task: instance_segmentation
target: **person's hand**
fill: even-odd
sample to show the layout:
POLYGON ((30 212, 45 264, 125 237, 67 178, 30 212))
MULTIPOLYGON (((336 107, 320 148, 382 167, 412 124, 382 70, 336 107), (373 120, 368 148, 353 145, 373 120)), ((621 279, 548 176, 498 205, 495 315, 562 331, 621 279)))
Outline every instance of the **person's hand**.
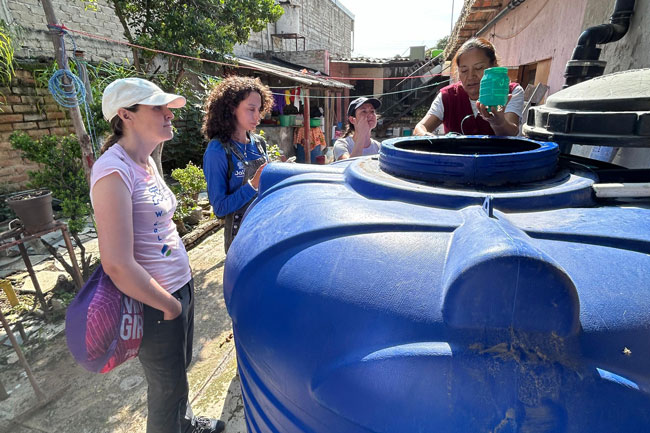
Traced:
POLYGON ((503 125, 505 122, 505 106, 490 106, 488 112, 488 107, 483 104, 477 101, 476 105, 480 115, 483 119, 489 122, 492 127, 497 127, 503 125))
POLYGON ((370 136, 370 132, 372 128, 372 120, 368 114, 360 110, 359 110, 355 125, 355 133, 362 137, 370 136))
POLYGON ((163 320, 168 321, 168 320, 172 320, 178 317, 182 312, 182 306, 180 302, 180 301, 175 298, 172 298, 174 302, 171 304, 170 308, 164 311, 163 312, 163 320))
POLYGON ((259 182, 261 174, 264 168, 267 164, 268 163, 265 163, 259 167, 253 177, 250 181, 251 185, 256 190, 257 190, 259 186, 259 182))

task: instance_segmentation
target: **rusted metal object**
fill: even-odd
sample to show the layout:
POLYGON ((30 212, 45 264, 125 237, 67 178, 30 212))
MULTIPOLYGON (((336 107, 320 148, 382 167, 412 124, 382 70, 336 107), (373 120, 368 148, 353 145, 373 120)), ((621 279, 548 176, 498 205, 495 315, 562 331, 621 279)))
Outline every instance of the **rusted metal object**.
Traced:
POLYGON ((9 224, 10 229, 0 235, 0 251, 7 249, 13 246, 17 246, 19 250, 35 289, 37 298, 41 304, 44 311, 47 312, 49 308, 39 284, 24 243, 35 239, 39 239, 44 235, 57 230, 61 231, 68 251, 74 272, 72 275, 78 290, 83 286, 83 280, 70 237, 68 229, 66 224, 60 221, 56 221, 53 227, 34 234, 27 234, 21 226, 17 225, 20 221, 15 219, 9 224), (2 242, 12 238, 14 241, 2 242))

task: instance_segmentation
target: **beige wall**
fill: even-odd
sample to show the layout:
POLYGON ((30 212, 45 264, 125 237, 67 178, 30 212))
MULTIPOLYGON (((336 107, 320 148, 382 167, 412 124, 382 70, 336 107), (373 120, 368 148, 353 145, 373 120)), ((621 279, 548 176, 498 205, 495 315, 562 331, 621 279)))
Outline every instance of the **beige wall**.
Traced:
POLYGON ((588 0, 539 0, 526 2, 513 10, 502 19, 483 36, 492 41, 496 48, 502 66, 516 66, 545 61, 544 67, 548 72, 548 80, 546 84, 550 86, 549 95, 561 89, 564 83, 564 70, 567 62, 570 58, 579 36, 583 29, 582 22, 588 0))

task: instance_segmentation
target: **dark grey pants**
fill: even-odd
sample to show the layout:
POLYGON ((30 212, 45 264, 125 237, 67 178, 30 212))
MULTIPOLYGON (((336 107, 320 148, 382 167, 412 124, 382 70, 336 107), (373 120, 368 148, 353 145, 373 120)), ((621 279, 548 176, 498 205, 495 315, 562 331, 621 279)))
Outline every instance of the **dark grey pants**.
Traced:
POLYGON ((189 390, 186 371, 191 361, 194 319, 194 290, 193 279, 172 295, 182 303, 182 313, 175 320, 163 321, 163 312, 144 304, 144 324, 143 337, 139 352, 139 358, 143 367, 148 385, 147 399, 148 403, 147 433, 182 433, 189 425, 189 421, 186 417, 189 390))

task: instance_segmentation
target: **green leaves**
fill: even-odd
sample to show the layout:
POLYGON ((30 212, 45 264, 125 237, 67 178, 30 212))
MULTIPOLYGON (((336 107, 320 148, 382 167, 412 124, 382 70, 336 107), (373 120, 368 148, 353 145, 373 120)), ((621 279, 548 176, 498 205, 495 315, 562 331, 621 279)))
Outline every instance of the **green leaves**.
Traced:
POLYGON ((246 43, 251 32, 258 32, 265 28, 267 23, 277 21, 283 12, 282 7, 273 0, 117 0, 111 0, 118 14, 124 17, 133 34, 129 35, 132 43, 156 49, 194 57, 204 56, 215 59, 223 58, 224 54, 230 53, 235 43, 246 43))
POLYGON ((173 179, 177 180, 181 187, 181 192, 191 196, 196 195, 207 188, 207 184, 202 169, 191 162, 190 161, 184 169, 178 168, 173 170, 171 175, 173 179))
POLYGON ((69 218, 68 225, 71 233, 77 233, 85 227, 85 218, 90 212, 89 188, 82 165, 81 152, 77 138, 73 135, 62 137, 47 135, 35 140, 23 132, 15 132, 8 138, 13 148, 21 151, 22 158, 30 160, 41 165, 40 171, 29 171, 30 181, 30 187, 37 188, 46 188, 50 190, 53 196, 61 201, 62 212, 64 216, 69 218))

